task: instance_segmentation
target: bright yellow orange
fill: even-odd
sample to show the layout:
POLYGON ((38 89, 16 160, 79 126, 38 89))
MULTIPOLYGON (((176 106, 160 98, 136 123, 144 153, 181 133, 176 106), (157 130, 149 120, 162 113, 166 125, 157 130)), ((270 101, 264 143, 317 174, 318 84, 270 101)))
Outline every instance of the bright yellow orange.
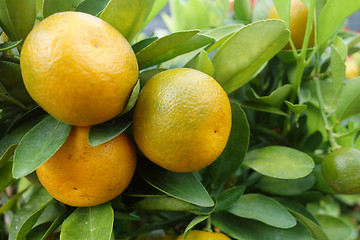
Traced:
MULTIPOLYGON (((289 29, 291 33, 291 38, 296 48, 301 50, 305 34, 307 18, 308 14, 308 7, 300 0, 291 0, 290 13, 289 25, 289 29)), ((280 19, 275 6, 273 4, 268 15, 268 19, 280 19)), ((312 47, 314 44, 314 25, 313 27, 309 42, 308 47, 312 47)), ((286 50, 292 49, 289 43, 283 48, 286 50)))
POLYGON ((230 133, 231 125, 231 109, 229 100, 227 95, 220 85, 211 77, 199 71, 191 69, 180 68, 165 71, 158 74, 153 77, 146 83, 141 92, 134 110, 133 121, 133 133, 137 144, 141 151, 152 161, 156 164, 166 169, 177 172, 191 172, 204 168, 217 159, 225 147, 230 133))
POLYGON ((204 231, 196 230, 191 230, 185 239, 183 234, 179 236, 176 240, 229 240, 231 239, 222 233, 213 233, 204 231))
POLYGON ((351 79, 359 76, 360 74, 359 67, 357 61, 352 57, 348 57, 345 63, 346 65, 346 69, 345 74, 346 78, 351 79))
POLYGON ((136 152, 133 144, 124 132, 115 138, 107 142, 95 147, 90 146, 88 142, 88 137, 89 127, 73 127, 72 131, 63 146, 47 161, 36 170, 36 172, 41 183, 54 198, 68 205, 80 207, 92 206, 106 202, 118 196, 129 184, 135 170, 136 164, 136 152))
POLYGON ((138 67, 135 55, 127 40, 112 26, 99 18, 80 12, 64 12, 49 16, 32 30, 24 42, 20 60, 23 79, 26 87, 31 96, 43 109, 56 118, 68 124, 79 126, 89 126, 107 121, 120 113, 125 107, 138 78, 138 67))

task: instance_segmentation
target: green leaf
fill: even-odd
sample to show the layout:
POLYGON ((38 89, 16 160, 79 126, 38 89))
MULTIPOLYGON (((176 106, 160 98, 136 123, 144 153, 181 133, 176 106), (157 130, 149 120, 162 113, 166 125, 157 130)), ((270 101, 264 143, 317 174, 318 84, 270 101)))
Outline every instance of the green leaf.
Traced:
POLYGON ((228 235, 235 239, 258 240, 280 239, 299 240, 311 239, 311 234, 308 229, 303 226, 303 225, 298 223, 295 227, 287 229, 276 228, 255 220, 241 218, 226 212, 221 212, 213 214, 211 219, 213 224, 223 232, 228 235))
POLYGON ((285 101, 286 105, 288 106, 290 110, 296 114, 300 114, 306 111, 307 107, 307 105, 301 104, 294 104, 288 101, 285 101))
POLYGON ((9 240, 21 239, 25 239, 27 234, 31 229, 45 209, 53 200, 52 196, 43 188, 40 188, 30 199, 15 215, 11 223, 9 233, 9 240))
POLYGON ((7 187, 16 180, 14 179, 13 178, 11 173, 12 165, 12 161, 8 161, 5 165, 0 168, 0 192, 4 191, 6 187, 7 187))
POLYGON ((138 42, 133 45, 132 46, 134 53, 136 54, 144 48, 151 44, 153 42, 159 39, 158 37, 149 37, 151 38, 147 38, 142 40, 138 42))
POLYGON ((265 105, 260 103, 250 102, 244 102, 242 105, 243 108, 252 109, 258 111, 260 111, 274 114, 286 117, 288 117, 288 115, 283 111, 276 107, 265 105))
POLYGON ((36 109, 25 114, 12 125, 5 136, 4 137, 0 139, 0 162, 2 162, 4 158, 5 160, 9 159, 13 154, 17 144, 19 143, 22 138, 28 131, 45 117, 44 113, 43 115, 41 109, 36 109), (41 110, 40 112, 37 110, 41 110))
POLYGON ((334 45, 331 45, 331 65, 332 77, 334 92, 337 93, 340 91, 344 83, 345 75, 345 63, 342 57, 334 45))
POLYGON ((326 41, 331 38, 332 38, 334 34, 338 31, 342 24, 345 19, 360 8, 360 1, 356 0, 349 0, 345 1, 339 0, 329 0, 322 10, 319 17, 318 21, 317 32, 317 45, 322 45, 326 41))
POLYGON ((77 6, 76 11, 83 12, 96 16, 105 9, 109 1, 110 0, 84 0, 77 6))
POLYGON ((67 11, 74 11, 79 5, 79 4, 83 2, 85 0, 63 0, 59 1, 57 0, 44 0, 43 7, 43 17, 45 18, 55 13, 67 11))
POLYGON ((266 192, 278 195, 285 196, 290 196, 297 195, 303 193, 311 188, 315 183, 315 178, 313 174, 310 174, 305 177, 296 179, 281 179, 264 176, 259 182, 257 186, 257 187, 266 192))
POLYGON ((145 160, 138 164, 138 172, 142 178, 143 178, 151 185, 157 189, 173 197, 198 206, 205 207, 210 207, 214 206, 214 202, 204 187, 198 179, 191 173, 179 173, 168 171, 153 164, 147 160, 145 160))
POLYGON ((279 107, 290 93, 292 89, 292 85, 290 84, 286 84, 277 89, 270 94, 270 96, 264 96, 260 97, 252 88, 249 88, 246 92, 249 99, 255 102, 257 102, 265 105, 272 106, 279 108, 279 107))
POLYGON ((199 207, 184 201, 175 198, 164 196, 166 197, 151 197, 143 199, 135 203, 132 207, 132 208, 137 209, 141 209, 153 211, 157 210, 168 211, 194 211, 199 210, 199 207))
POLYGON ((200 32, 203 34, 214 38, 216 42, 215 42, 207 47, 206 46, 206 50, 208 53, 218 48, 219 47, 229 38, 236 32, 240 30, 243 26, 244 28, 244 24, 234 24, 232 25, 227 25, 218 27, 210 30, 200 32))
POLYGON ((147 81, 151 79, 152 77, 161 72, 166 70, 168 69, 160 68, 156 68, 154 69, 146 70, 140 73, 139 77, 140 81, 140 88, 142 89, 144 85, 145 85, 147 81))
POLYGON ((65 141, 70 133, 72 126, 59 121, 50 116, 48 116, 28 132, 21 140, 18 147, 15 151, 14 157, 13 174, 14 178, 19 178, 28 175, 50 158, 62 145, 65 141))
POLYGON ((150 23, 153 18, 163 9, 168 2, 170 0, 156 0, 152 8, 150 13, 147 18, 143 26, 143 28, 150 23))
POLYGON ((209 215, 204 215, 206 216, 198 216, 193 219, 187 226, 184 232, 184 238, 186 238, 189 232, 198 224, 204 221, 210 217, 209 215))
POLYGON ((192 67, 194 69, 201 71, 210 76, 212 76, 214 72, 214 69, 211 61, 208 56, 207 52, 204 50, 202 50, 199 54, 194 60, 194 63, 192 67))
POLYGON ((226 211, 231 213, 237 216, 256 220, 260 221, 268 225, 273 226, 279 228, 291 228, 296 225, 296 221, 294 217, 279 203, 273 199, 260 194, 246 194, 241 197, 232 207, 226 210, 226 211))
POLYGON ((245 114, 238 103, 234 101, 230 101, 232 112, 232 126, 229 138, 226 147, 217 160, 212 163, 208 168, 210 172, 212 180, 212 187, 214 188, 222 184, 233 176, 240 166, 244 158, 248 148, 249 143, 250 131, 249 125, 245 114))
POLYGON ((110 240, 111 235, 113 226, 114 214, 113 210, 110 203, 105 203, 97 206, 82 208, 77 208, 63 223, 61 227, 60 240, 76 240, 81 239, 96 240, 101 239, 106 240, 110 240))
POLYGON ((319 224, 316 218, 308 211, 306 207, 296 201, 292 200, 291 200, 288 198, 281 198, 277 197, 275 199, 288 209, 293 215, 293 212, 295 212, 307 218, 314 223, 319 226, 319 224))
POLYGON ((0 52, 6 51, 18 46, 22 41, 23 40, 19 40, 19 41, 12 42, 8 42, 2 43, 0 45, 0 52))
POLYGON ((11 41, 24 40, 33 27, 35 22, 36 13, 36 9, 35 0, 19 0, 15 1, 11 0, 0 0, 0 26, 4 31, 11 41))
POLYGON ((124 115, 108 122, 91 127, 88 138, 89 138, 89 142, 91 146, 97 146, 111 140, 112 139, 116 137, 125 131, 131 124, 131 114, 127 114, 125 115, 124 115))
POLYGON ((135 105, 139 95, 140 91, 140 81, 138 78, 138 80, 132 91, 132 92, 128 101, 127 104, 123 110, 120 114, 121 115, 122 115, 130 111, 134 106, 135 105))
POLYGON ((234 12, 236 19, 240 20, 241 21, 250 22, 251 20, 251 1, 249 0, 234 0, 233 6, 234 8, 234 12))
POLYGON ((337 99, 335 112, 338 120, 339 122, 357 114, 360 113, 360 77, 356 77, 358 78, 353 78, 352 80, 347 82, 343 87, 337 99))
POLYGON ((330 240, 347 239, 351 236, 352 232, 352 231, 351 227, 342 220, 339 218, 334 217, 329 215, 316 215, 317 218, 324 231, 330 240))
POLYGON ((137 58, 139 62, 140 69, 147 68, 157 64, 162 63, 169 60, 181 55, 197 50, 200 52, 202 47, 204 47, 214 42, 214 39, 205 35, 199 34, 191 35, 197 32, 196 30, 185 33, 187 35, 182 36, 184 32, 180 32, 168 35, 155 41, 146 47, 136 54, 137 58), (174 40, 175 35, 176 36, 180 37, 174 40), (190 37, 190 38, 185 40, 185 38, 190 37), (180 42, 179 40, 184 40, 180 42))
POLYGON ((273 1, 277 11, 281 19, 285 22, 287 27, 289 28, 290 11, 291 1, 292 0, 275 0, 273 1))
POLYGON ((46 231, 41 238, 41 240, 46 240, 49 236, 50 235, 62 224, 65 219, 67 212, 65 211, 56 217, 56 218, 47 229, 46 231))
POLYGON ((307 175, 311 172, 314 167, 314 163, 311 157, 306 154, 295 149, 281 146, 270 146, 256 149, 249 152, 246 156, 244 163, 245 165, 262 174, 268 176, 276 178, 285 179, 294 179, 303 177, 307 175))
POLYGON ((132 41, 134 37, 138 34, 145 22, 148 17, 155 2, 155 0, 130 0, 132 1, 124 0, 110 0, 107 5, 103 12, 101 13, 100 18, 101 18, 109 23, 114 27, 130 42, 132 41))
POLYGON ((216 206, 214 211, 219 211, 232 207, 240 198, 243 194, 245 190, 245 187, 243 186, 234 186, 236 187, 229 188, 222 192, 216 200, 216 206))
POLYGON ((262 66, 284 47, 288 41, 289 33, 283 21, 279 20, 265 20, 252 23, 242 28, 228 39, 219 49, 214 56, 212 61, 214 66, 215 72, 214 77, 223 87, 228 94, 244 85, 245 83, 249 82, 262 66))

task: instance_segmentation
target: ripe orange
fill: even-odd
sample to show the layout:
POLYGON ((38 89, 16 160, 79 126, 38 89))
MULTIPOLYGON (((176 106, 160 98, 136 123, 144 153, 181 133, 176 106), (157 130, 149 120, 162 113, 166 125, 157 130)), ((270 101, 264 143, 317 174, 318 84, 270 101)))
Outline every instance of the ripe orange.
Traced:
POLYGON ((225 235, 221 233, 213 233, 204 231, 196 230, 191 230, 185 239, 183 234, 179 236, 176 240, 230 240, 230 238, 225 235))
POLYGON ((43 109, 56 118, 68 124, 79 126, 88 126, 104 122, 118 115, 125 107, 138 78, 138 67, 135 55, 127 40, 112 26, 99 18, 80 12, 64 12, 51 15, 34 28, 25 40, 21 54, 21 70, 25 86, 32 97, 43 109))
POLYGON ((225 147, 230 133, 231 125, 231 109, 229 100, 227 95, 220 85, 211 77, 199 71, 191 69, 180 68, 165 71, 158 74, 151 78, 145 85, 141 92, 135 107, 133 118, 133 132, 136 143, 142 152, 152 161, 156 164, 166 169, 177 172, 191 172, 204 168, 217 159, 225 147))
POLYGON ((360 150, 353 148, 342 148, 331 153, 324 157, 321 164, 322 168, 322 173, 328 185, 335 191, 339 193, 346 194, 360 194, 360 171, 359 173, 360 165, 360 150))
POLYGON ((128 137, 124 133, 109 141, 95 147, 90 146, 88 142, 88 137, 89 127, 73 127, 72 131, 63 146, 47 161, 36 170, 36 172, 41 183, 54 198, 68 205, 81 207, 92 206, 106 202, 118 196, 129 184, 135 170, 136 162, 136 154, 134 146, 128 137))
MULTIPOLYGON (((291 38, 296 48, 297 49, 301 49, 305 35, 307 18, 308 14, 308 7, 300 0, 291 0, 290 12, 289 27, 291 34, 291 38)), ((271 6, 268 16, 268 19, 280 19, 276 9, 275 5, 271 6)), ((309 42, 308 47, 312 47, 314 44, 314 25, 313 27, 309 42)), ((291 47, 289 43, 283 48, 290 51, 291 47)))

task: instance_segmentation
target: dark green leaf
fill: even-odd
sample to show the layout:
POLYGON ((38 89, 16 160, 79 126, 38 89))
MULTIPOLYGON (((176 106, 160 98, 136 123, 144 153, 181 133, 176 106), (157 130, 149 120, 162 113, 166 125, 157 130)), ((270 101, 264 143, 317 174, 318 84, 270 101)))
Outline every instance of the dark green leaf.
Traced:
POLYGON ((92 127, 91 128, 89 134, 89 142, 91 146, 97 146, 110 140, 116 137, 125 131, 131 124, 131 114, 127 114, 110 121, 112 122, 110 124, 109 122, 102 124, 96 125, 92 127))
POLYGON ((360 113, 360 77, 357 77, 346 83, 342 89, 337 99, 336 106, 336 110, 335 112, 339 122, 346 119, 359 113, 360 113))
POLYGON ((35 0, 19 0, 15 1, 11 0, 0 0, 0 26, 4 31, 11 41, 24 40, 33 27, 35 22, 36 12, 35 0))
POLYGON ((16 180, 14 179, 13 178, 11 173, 12 165, 12 161, 8 161, 5 165, 0 168, 0 192, 4 191, 6 187, 7 187, 16 180))
POLYGON ((283 21, 279 20, 267 20, 252 23, 242 28, 228 39, 219 49, 212 60, 215 71, 214 77, 223 87, 228 94, 239 88, 252 79, 259 69, 278 52, 283 48, 288 41, 289 33, 283 21))
POLYGON ((316 40, 318 45, 322 45, 326 41, 332 37, 341 26, 344 20, 349 16, 360 8, 360 1, 356 0, 349 0, 345 1, 339 0, 329 0, 322 10, 318 20, 317 32, 317 36, 316 40))
POLYGON ((42 236, 41 240, 46 240, 49 235, 50 235, 62 224, 65 219, 65 218, 68 213, 65 211, 56 217, 56 218, 47 229, 43 236, 42 236))
POLYGON ((54 200, 51 196, 44 188, 40 188, 30 199, 15 215, 10 226, 9 236, 9 240, 24 239, 44 210, 46 206, 50 204, 54 200))
POLYGON ((305 177, 297 179, 281 179, 264 176, 259 182, 257 186, 262 190, 266 192, 283 196, 288 196, 297 195, 302 193, 310 189, 315 183, 315 178, 313 174, 310 174, 305 177))
POLYGON ((279 203, 275 200, 266 196, 258 194, 246 194, 241 197, 232 207, 226 210, 226 211, 238 216, 241 217, 257 220, 265 223, 268 225, 273 226, 279 228, 285 228, 285 229, 294 227, 296 225, 296 221, 294 217, 279 203))
POLYGON ((50 116, 48 116, 28 132, 21 140, 18 147, 15 151, 14 158, 13 174, 14 178, 19 178, 28 175, 50 158, 56 151, 60 148, 67 138, 71 130, 71 125, 66 124, 59 121, 50 116))
POLYGON ((247 166, 264 175, 276 178, 285 179, 294 179, 303 177, 307 175, 311 172, 314 167, 314 163, 311 157, 306 154, 295 149, 281 146, 270 146, 268 147, 258 148, 247 153, 244 163, 247 166))
POLYGON ((105 9, 106 5, 108 4, 109 0, 85 0, 79 4, 76 9, 76 11, 84 12, 92 15, 96 16, 105 9))
POLYGON ((348 237, 350 237, 352 233, 352 231, 351 227, 342 220, 339 218, 334 217, 329 215, 318 215, 316 216, 322 228, 330 240, 348 239, 348 237))
POLYGON ((17 46, 21 43, 21 40, 13 42, 9 42, 1 43, 0 46, 0 52, 6 51, 11 49, 17 46))
POLYGON ((213 188, 214 188, 223 183, 228 179, 232 177, 240 166, 244 158, 248 148, 250 134, 249 125, 245 114, 238 103, 234 101, 231 101, 232 117, 232 126, 229 138, 226 146, 224 150, 217 160, 210 165, 209 168, 212 179, 212 184, 213 188))
POLYGON ((103 12, 101 13, 100 18, 101 18, 109 23, 114 27, 130 42, 132 41, 134 37, 138 34, 145 22, 148 17, 155 2, 155 0, 133 0, 129 1, 123 0, 110 0, 103 12))
POLYGON ((73 11, 78 7, 80 3, 84 1, 85 0, 64 0, 60 1, 54 0, 44 0, 43 7, 43 17, 45 18, 55 13, 60 12, 69 11, 73 11))
POLYGON ((155 210, 170 211, 194 211, 199 210, 199 207, 178 199, 165 196, 167 197, 152 197, 143 199, 135 203, 132 207, 135 209, 141 209, 155 211, 155 210))
POLYGON ((214 213, 211 219, 213 224, 223 232, 228 235, 235 239, 258 240, 280 239, 299 240, 311 239, 311 234, 308 229, 303 226, 303 225, 298 223, 294 228, 286 229, 276 228, 254 220, 241 218, 226 212, 219 213, 214 213))
POLYGON ((316 240, 329 240, 329 239, 319 225, 318 225, 313 221, 301 214, 295 211, 291 210, 290 211, 299 222, 300 222, 309 229, 312 234, 312 237, 316 240))
POLYGON ((72 240, 86 239, 91 240, 97 240, 101 239, 106 240, 110 240, 113 226, 114 215, 113 210, 110 203, 105 203, 97 206, 82 208, 77 208, 62 224, 60 237, 61 239, 72 240))
POLYGON ((316 224, 316 225, 320 225, 319 224, 315 217, 308 211, 306 207, 299 203, 295 201, 291 200, 287 198, 281 198, 277 197, 275 199, 288 209, 293 215, 293 212, 300 214, 316 224))
POLYGON ((245 190, 245 187, 243 186, 237 186, 227 189, 219 195, 219 196, 216 200, 216 206, 214 211, 219 211, 230 208, 231 207, 238 201, 243 194, 245 190))
POLYGON ((139 174, 150 184, 161 191, 173 197, 190 203, 198 206, 205 207, 211 207, 215 205, 213 201, 204 187, 198 179, 191 173, 179 173, 168 171, 153 164, 145 160, 138 164, 139 168, 139 174))

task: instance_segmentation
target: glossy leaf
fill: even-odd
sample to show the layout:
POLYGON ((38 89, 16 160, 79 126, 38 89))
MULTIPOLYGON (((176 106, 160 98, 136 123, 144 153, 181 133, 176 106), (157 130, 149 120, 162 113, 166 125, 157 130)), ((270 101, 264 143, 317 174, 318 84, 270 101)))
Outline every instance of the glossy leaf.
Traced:
POLYGON ((287 229, 276 228, 265 224, 261 222, 249 219, 241 218, 226 212, 222 212, 220 213, 214 213, 211 219, 213 224, 218 228, 224 233, 236 239, 254 239, 258 240, 281 239, 302 240, 307 239, 311 239, 311 235, 310 231, 301 224, 298 223, 295 227, 287 229))
POLYGON ((216 206, 214 211, 219 211, 230 208, 231 207, 238 201, 243 194, 245 190, 245 187, 243 186, 237 186, 227 189, 219 195, 219 196, 216 200, 216 206))
POLYGON ((322 10, 318 20, 317 33, 317 44, 322 45, 326 41, 332 37, 340 27, 345 19, 349 16, 356 11, 360 9, 360 1, 356 0, 349 0, 345 1, 339 0, 329 0, 322 10))
POLYGON ((12 165, 12 161, 8 161, 5 165, 0 168, 0 192, 4 191, 6 187, 7 187, 16 180, 14 179, 13 178, 11 173, 12 165))
POLYGON ((314 167, 314 163, 311 157, 306 154, 295 149, 281 146, 270 146, 256 149, 249 152, 246 156, 244 163, 247 166, 264 175, 276 178, 285 179, 294 179, 303 177, 307 175, 311 172, 314 167))
MULTIPOLYGON (((187 40, 171 48, 172 43, 165 41, 166 40, 171 40, 165 37, 153 42, 137 54, 136 55, 138 59, 140 69, 142 69, 167 61, 176 57, 196 50, 200 52, 202 47, 204 47, 214 42, 214 39, 205 35, 197 34, 187 40), (144 56, 150 60, 143 63, 143 57, 140 56, 144 56), (166 44, 166 47, 161 46, 160 44, 166 44)), ((172 34, 167 36, 172 36, 172 34)))
POLYGON ((271 106, 278 107, 281 105, 290 93, 292 89, 292 85, 291 84, 287 84, 282 86, 274 91, 268 96, 258 96, 258 94, 251 88, 249 88, 247 92, 246 92, 249 99, 255 102, 271 106))
POLYGON ((101 239, 106 240, 110 240, 113 226, 114 214, 113 210, 110 203, 105 203, 97 206, 82 208, 78 208, 62 223, 61 230, 60 239, 69 240, 76 240, 81 239, 96 240, 101 239))
POLYGON ((6 51, 11 49, 19 45, 22 41, 20 40, 18 41, 13 42, 9 42, 1 43, 0 46, 0 52, 6 51))
POLYGON ((145 160, 138 164, 139 168, 139 172, 140 176, 144 178, 149 184, 161 191, 173 197, 198 206, 205 207, 211 207, 215 205, 213 201, 204 187, 198 179, 191 173, 179 173, 168 171, 149 162, 145 160))
POLYGON ((120 114, 120 116, 123 115, 128 112, 133 108, 136 103, 137 100, 140 92, 140 81, 138 80, 131 93, 129 100, 128 100, 127 104, 123 110, 120 114))
POLYGON ((30 199, 15 215, 11 223, 10 227, 9 236, 9 240, 21 239, 25 239, 26 235, 30 231, 32 227, 43 212, 46 206, 48 206, 53 200, 52 196, 43 188, 40 188, 30 199))
POLYGON ((283 21, 279 20, 266 20, 252 23, 242 28, 228 39, 219 49, 214 56, 212 61, 215 69, 214 77, 223 87, 228 94, 244 85, 245 83, 249 82, 262 66, 284 47, 287 42, 289 37, 289 33, 283 21))
POLYGON ((154 4, 156 0, 133 0, 129 1, 125 0, 110 0, 107 5, 103 12, 101 13, 100 18, 101 18, 109 23, 114 27, 130 42, 134 39, 134 37, 138 34, 149 15, 154 4))
POLYGON ((4 31, 11 41, 24 40, 33 27, 35 23, 36 11, 35 0, 19 0, 15 1, 11 0, 0 0, 0 26, 4 31))
POLYGON ((205 50, 202 50, 196 58, 195 57, 194 63, 192 67, 194 69, 201 71, 210 76, 212 76, 214 72, 214 69, 211 61, 208 56, 208 55, 205 50))
POLYGON ((310 174, 305 177, 297 179, 281 179, 264 176, 259 182, 257 186, 262 190, 266 192, 278 195, 284 196, 288 196, 297 195, 302 193, 310 189, 315 183, 315 178, 313 174, 310 174))
POLYGON ((139 201, 135 203, 132 207, 135 209, 141 209, 153 211, 157 210, 168 211, 194 211, 199 210, 199 207, 178 199, 170 197, 149 197, 151 198, 146 198, 139 201))
POLYGON ((84 1, 85 0, 60 0, 62 1, 54 0, 44 0, 43 7, 43 17, 45 18, 55 13, 60 12, 69 11, 73 11, 78 7, 80 3, 84 1))
POLYGON ((232 126, 229 138, 226 146, 224 150, 217 160, 211 164, 208 168, 210 172, 212 180, 212 187, 214 188, 225 182, 225 181, 233 176, 240 166, 244 158, 248 148, 250 134, 249 125, 245 114, 238 103, 234 101, 231 101, 232 117, 232 126))
POLYGON ((231 213, 237 216, 256 220, 260 221, 268 225, 273 226, 279 228, 291 228, 296 225, 296 221, 294 217, 279 203, 273 199, 260 194, 246 194, 241 197, 232 207, 226 210, 226 211, 231 213))
POLYGON ((316 216, 322 228, 330 240, 347 239, 351 236, 352 231, 351 227, 339 218, 334 217, 329 215, 318 215, 316 216))
POLYGON ((294 104, 288 101, 285 101, 286 105, 288 106, 290 110, 296 114, 301 114, 301 113, 306 111, 307 107, 307 105, 301 104, 294 104))
POLYGON ((204 215, 206 216, 198 216, 193 219, 187 226, 184 232, 184 238, 186 238, 189 232, 198 224, 204 221, 210 217, 209 215, 204 215))
POLYGON ((346 83, 339 94, 336 104, 336 109, 335 111, 338 121, 341 121, 346 119, 359 113, 360 113, 360 77, 357 77, 346 83))
POLYGON ((97 146, 111 140, 112 139, 116 137, 125 131, 131 124, 131 114, 127 114, 122 116, 103 124, 96 125, 92 127, 91 128, 89 132, 89 142, 91 146, 97 146))
POLYGON ((296 201, 292 200, 291 200, 288 198, 282 198, 276 197, 278 198, 274 198, 290 211, 294 215, 293 213, 295 212, 305 217, 319 226, 319 224, 316 218, 309 212, 305 206, 296 201))
POLYGON ((104 10, 107 5, 109 1, 110 0, 84 0, 77 6, 76 11, 84 12, 95 16, 96 16, 104 10))
POLYGON ((28 175, 50 158, 62 145, 65 141, 70 133, 71 129, 71 125, 66 124, 59 121, 50 116, 43 120, 33 128, 23 137, 15 151, 14 157, 13 174, 14 178, 19 178, 28 175))

